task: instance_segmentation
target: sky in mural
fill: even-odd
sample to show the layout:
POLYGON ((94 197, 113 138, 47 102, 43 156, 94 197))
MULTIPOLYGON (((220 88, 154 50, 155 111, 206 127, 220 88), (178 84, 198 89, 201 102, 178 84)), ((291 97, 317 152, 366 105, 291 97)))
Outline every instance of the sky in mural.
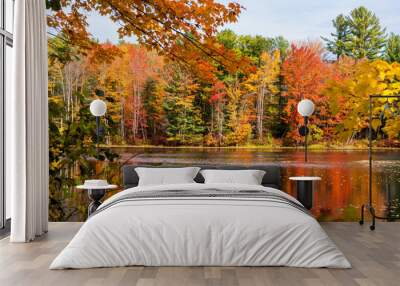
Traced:
MULTIPOLYGON (((322 36, 329 36, 333 30, 331 21, 340 13, 347 14, 353 9, 362 5, 373 11, 381 20, 383 26, 387 27, 387 31, 400 34, 400 17, 397 16, 400 9, 400 0, 342 0, 304 0, 300 1, 286 0, 238 0, 237 2, 245 7, 238 22, 228 26, 227 27, 239 34, 262 35, 267 37, 281 35, 291 41, 304 40, 308 39, 313 40, 318 39, 322 36)), ((93 36, 101 41, 110 41, 116 43, 119 41, 117 33, 118 23, 114 23, 106 17, 95 14, 91 14, 88 18, 91 32, 93 36)), ((134 37, 125 39, 134 42, 134 37)), ((220 3, 225 3, 229 0, 224 0, 220 3)))

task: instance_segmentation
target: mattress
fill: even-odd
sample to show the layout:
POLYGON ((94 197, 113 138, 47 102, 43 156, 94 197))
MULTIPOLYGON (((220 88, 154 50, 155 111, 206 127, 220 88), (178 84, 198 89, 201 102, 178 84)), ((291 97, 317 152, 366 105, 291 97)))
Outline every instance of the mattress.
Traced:
POLYGON ((280 190, 261 186, 233 184, 192 184, 161 185, 137 187, 125 190, 106 200, 99 208, 84 224, 72 240, 50 265, 50 269, 113 267, 141 265, 148 266, 274 266, 351 268, 350 264, 319 224, 297 200, 280 190))

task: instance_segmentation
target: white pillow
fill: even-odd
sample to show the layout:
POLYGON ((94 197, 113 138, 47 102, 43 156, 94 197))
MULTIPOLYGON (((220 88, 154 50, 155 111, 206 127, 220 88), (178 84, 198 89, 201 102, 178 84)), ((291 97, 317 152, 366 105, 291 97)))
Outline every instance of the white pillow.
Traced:
POLYGON ((259 170, 223 170, 207 169, 200 172, 204 178, 206 184, 217 183, 227 183, 240 184, 257 185, 261 185, 263 178, 265 174, 265 171, 259 170))
POLYGON ((195 183, 194 179, 201 168, 195 167, 173 168, 154 168, 138 167, 134 169, 138 175, 139 179, 138 185, 140 186, 155 185, 176 184, 195 183))

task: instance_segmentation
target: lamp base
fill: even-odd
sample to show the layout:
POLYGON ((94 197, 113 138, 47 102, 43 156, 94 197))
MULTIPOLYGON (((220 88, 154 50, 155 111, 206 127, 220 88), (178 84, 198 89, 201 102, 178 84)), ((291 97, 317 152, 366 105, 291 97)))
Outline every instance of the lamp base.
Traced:
POLYGON ((309 210, 312 209, 313 205, 313 181, 309 180, 306 180, 302 181, 297 181, 297 199, 303 204, 305 208, 309 210))
POLYGON ((376 219, 389 220, 396 220, 400 218, 381 217, 376 215, 375 210, 375 209, 370 203, 366 203, 361 206, 361 218, 359 222, 360 226, 364 224, 364 216, 365 210, 369 211, 370 214, 372 218, 372 222, 370 226, 370 230, 375 230, 376 220, 376 219))
POLYGON ((88 207, 88 217, 90 217, 97 209, 101 204, 100 200, 104 197, 105 193, 105 189, 89 189, 88 191, 88 195, 91 201, 88 207))
POLYGON ((361 218, 359 222, 360 225, 363 225, 364 223, 364 213, 365 209, 369 211, 372 218, 372 224, 370 226, 370 230, 375 230, 376 219, 375 210, 373 206, 369 204, 363 204, 361 207, 361 218))

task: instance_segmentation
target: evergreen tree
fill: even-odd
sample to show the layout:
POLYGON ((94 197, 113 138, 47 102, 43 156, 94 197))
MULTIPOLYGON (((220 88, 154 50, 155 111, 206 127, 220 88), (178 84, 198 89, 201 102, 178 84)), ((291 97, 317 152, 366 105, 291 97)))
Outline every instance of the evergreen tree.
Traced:
POLYGON ((381 56, 386 42, 386 29, 382 28, 378 17, 373 12, 362 6, 351 11, 350 15, 346 16, 340 15, 332 22, 337 32, 332 34, 333 40, 324 39, 327 43, 327 49, 333 53, 338 57, 342 55, 347 55, 357 59, 367 58, 370 59, 375 59, 381 56))
POLYGON ((387 42, 386 49, 386 54, 385 56, 387 61, 392 62, 399 62, 400 64, 400 35, 397 35, 393 33, 392 32, 387 42))
MULTIPOLYGON (((286 56, 288 52, 289 44, 288 40, 287 40, 282 36, 278 36, 274 38, 273 39, 273 50, 279 50, 281 58, 282 59, 284 59, 286 56)), ((272 52, 274 51, 269 51, 272 52)))
POLYGON ((165 111, 167 123, 166 129, 167 141, 175 145, 201 145, 203 142, 203 137, 205 130, 204 123, 201 116, 201 108, 196 103, 198 91, 198 85, 186 74, 178 68, 172 76, 165 89, 166 93, 163 106, 165 111))
POLYGON ((365 58, 374 59, 381 56, 383 48, 385 47, 386 36, 385 31, 387 29, 382 29, 379 18, 365 7, 362 6, 355 9, 346 18, 348 22, 350 32, 349 47, 348 47, 350 55, 357 59, 365 58))
POLYGON ((158 82, 152 78, 148 78, 143 89, 143 106, 145 110, 147 122, 147 133, 150 137, 152 144, 159 144, 162 138, 166 137, 165 136, 163 128, 165 124, 164 119, 165 116, 163 106, 164 94, 163 85, 158 82))
POLYGON ((349 38, 349 27, 348 22, 343 14, 341 14, 337 16, 335 20, 332 20, 333 25, 336 30, 336 33, 330 33, 334 40, 330 40, 326 38, 322 37, 323 40, 326 41, 327 45, 327 50, 331 52, 337 56, 338 60, 342 55, 346 55, 349 38))

